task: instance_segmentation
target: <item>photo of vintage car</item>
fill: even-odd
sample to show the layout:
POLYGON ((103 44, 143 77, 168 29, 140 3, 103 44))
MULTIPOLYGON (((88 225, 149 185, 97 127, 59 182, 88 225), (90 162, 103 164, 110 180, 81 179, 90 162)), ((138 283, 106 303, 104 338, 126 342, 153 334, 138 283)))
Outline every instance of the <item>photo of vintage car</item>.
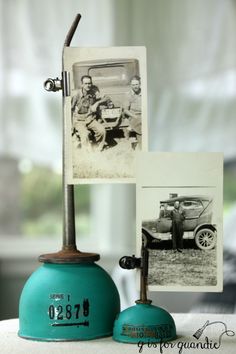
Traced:
POLYGON ((217 234, 217 230, 216 225, 212 223, 213 213, 213 198, 204 195, 180 196, 172 194, 169 199, 160 201, 159 217, 155 220, 143 220, 142 223, 143 232, 148 240, 148 244, 151 248, 158 247, 158 243, 164 240, 172 240, 171 227, 172 223, 171 216, 171 212, 174 208, 174 203, 179 200, 180 206, 185 212, 184 231, 183 239, 194 240, 197 247, 202 250, 208 250, 212 249, 216 246, 217 234))

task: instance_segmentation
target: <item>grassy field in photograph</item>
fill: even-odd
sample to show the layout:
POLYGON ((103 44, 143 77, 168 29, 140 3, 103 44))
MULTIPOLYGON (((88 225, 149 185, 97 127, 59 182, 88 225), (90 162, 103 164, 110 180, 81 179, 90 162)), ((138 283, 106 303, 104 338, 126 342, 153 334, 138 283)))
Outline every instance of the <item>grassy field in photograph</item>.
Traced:
POLYGON ((217 284, 217 274, 216 253, 216 249, 210 250, 188 249, 183 249, 183 253, 175 253, 171 248, 166 250, 150 250, 149 261, 149 271, 148 284, 151 285, 178 286, 213 286, 217 284))
POLYGON ((73 162, 73 177, 76 178, 130 178, 134 177, 134 158, 135 154, 131 146, 130 142, 125 139, 121 139, 117 145, 101 152, 85 152, 79 149, 74 150, 73 162))

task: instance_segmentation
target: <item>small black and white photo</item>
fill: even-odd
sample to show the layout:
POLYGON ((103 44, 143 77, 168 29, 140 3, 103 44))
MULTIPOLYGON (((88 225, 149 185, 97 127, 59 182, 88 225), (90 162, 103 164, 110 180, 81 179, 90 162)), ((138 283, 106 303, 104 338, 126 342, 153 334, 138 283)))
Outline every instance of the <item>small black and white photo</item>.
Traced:
POLYGON ((168 153, 158 154, 152 153, 148 154, 141 154, 138 159, 137 178, 137 250, 139 250, 142 236, 145 240, 145 244, 149 251, 149 267, 148 284, 149 290, 176 291, 222 291, 222 261, 223 247, 222 243, 223 195, 222 189, 223 181, 222 155, 214 153, 168 153))
POLYGON ((70 98, 65 101, 68 126, 67 133, 67 176, 70 184, 101 182, 133 182, 135 178, 135 157, 138 151, 146 151, 147 143, 147 115, 146 108, 147 104, 146 81, 146 55, 145 48, 141 47, 79 48, 66 48, 64 55, 66 70, 70 72, 70 98))

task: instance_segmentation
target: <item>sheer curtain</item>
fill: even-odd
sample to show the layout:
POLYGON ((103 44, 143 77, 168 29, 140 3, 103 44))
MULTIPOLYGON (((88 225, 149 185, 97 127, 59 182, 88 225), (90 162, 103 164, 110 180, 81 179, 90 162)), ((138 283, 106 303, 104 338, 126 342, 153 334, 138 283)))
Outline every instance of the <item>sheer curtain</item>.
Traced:
POLYGON ((171 0, 152 0, 148 1, 140 0, 134 0, 128 1, 121 0, 115 3, 116 11, 115 24, 115 44, 147 45, 148 71, 149 125, 150 150, 169 151, 224 151, 226 159, 234 158, 236 154, 235 134, 236 128, 235 112, 236 108, 236 43, 235 39, 236 27, 236 0, 211 0, 207 1, 201 0, 190 1, 186 0, 175 1, 171 0))
POLYGON ((12 0, 6 1, 0 0, 1 16, 1 29, 0 40, 1 60, 0 64, 1 72, 0 82, 1 88, 1 111, 0 154, 14 156, 18 158, 25 157, 37 162, 51 164, 57 166, 61 164, 61 94, 47 94, 43 88, 43 83, 46 78, 60 76, 62 48, 66 34, 77 12, 84 14, 73 44, 83 46, 97 46, 110 45, 112 40, 112 31, 106 29, 111 28, 111 3, 107 0, 100 0, 95 12, 95 4, 93 0, 70 1, 62 0, 41 1, 33 0, 12 0))
MULTIPOLYGON (((0 122, 0 162, 1 166, 0 181, 0 221, 4 224, 6 220, 12 220, 6 226, 1 228, 2 234, 19 234, 21 213, 19 202, 20 196, 20 178, 19 165, 27 169, 28 165, 33 164, 46 165, 56 171, 61 171, 62 101, 60 93, 55 94, 44 92, 43 83, 47 77, 60 77, 62 48, 65 37, 77 13, 82 13, 82 18, 72 42, 73 46, 108 46, 113 45, 114 29, 114 1, 106 0, 73 0, 69 1, 63 0, 38 1, 34 0, 0 0, 1 20, 0 43, 0 82, 1 88, 0 99, 1 103, 0 122)), ((82 247, 86 250, 88 246, 93 250, 101 250, 108 254, 134 246, 135 241, 134 228, 135 209, 134 202, 134 188, 126 186, 102 186, 96 185, 91 187, 91 214, 92 226, 91 237, 81 241, 82 247), (112 244, 114 240, 118 245, 115 250, 112 244), (131 229, 133 233, 130 241, 131 229)), ((31 246, 38 243, 34 241, 31 246)))
MULTIPOLYGON (((58 170, 61 165, 61 94, 49 94, 44 91, 42 85, 46 77, 60 75, 62 43, 76 13, 82 13, 81 23, 72 44, 84 46, 133 45, 145 45, 147 49, 148 68, 149 136, 150 149, 162 151, 224 151, 226 159, 235 158, 236 151, 235 138, 236 122, 235 118, 236 102, 236 44, 234 36, 236 32, 236 4, 234 0, 187 1, 157 0, 132 0, 128 1, 92 0, 71 1, 61 0, 41 1, 31 0, 0 0, 1 15, 0 66, 1 107, 0 122, 0 156, 20 159, 25 158, 44 164, 52 165, 58 170)), ((134 188, 124 185, 124 200, 134 202, 134 188)), ((113 203, 112 208, 116 207, 117 203, 113 203)), ((114 189, 110 188, 111 196, 114 189)))
MULTIPOLYGON (((21 169, 27 170, 31 164, 47 166, 56 171, 61 171, 61 150, 62 122, 61 95, 44 92, 43 83, 47 77, 60 77, 62 48, 65 37, 77 13, 82 13, 82 18, 72 43, 75 46, 109 46, 113 44, 114 24, 113 1, 109 0, 49 0, 0 0, 0 236, 1 284, 0 307, 0 319, 17 317, 19 295, 27 277, 39 266, 36 260, 39 254, 58 250, 61 246, 61 232, 59 238, 25 239, 18 237, 21 233, 22 203, 21 169)), ((100 252, 106 269, 111 270, 118 261, 113 256, 119 257, 127 248, 132 248, 135 242, 134 225, 135 209, 133 187, 96 185, 91 187, 91 208, 90 218, 92 222, 91 236, 81 240, 79 235, 78 245, 81 250, 100 252), (131 239, 129 230, 134 230, 131 239)), ((36 183, 31 189, 39 188, 36 183)))
MULTIPOLYGON (((114 41, 116 45, 145 45, 147 49, 148 77, 148 114, 149 136, 149 150, 156 151, 223 151, 226 164, 232 165, 236 163, 236 118, 236 43, 235 39, 236 27, 236 0, 194 0, 190 1, 186 0, 132 0, 128 1, 120 0, 115 3, 114 9, 115 15, 115 32, 114 41)), ((186 312, 190 309, 199 297, 197 293, 188 294, 178 293, 159 293, 157 301, 160 306, 167 307, 169 311, 186 312)), ((236 234, 234 230, 235 216, 235 207, 225 222, 225 248, 233 252, 236 247, 236 234)), ((225 263, 225 283, 229 274, 235 274, 235 253, 225 263)), ((235 306, 235 295, 226 291, 223 296, 233 299, 231 306, 235 306)), ((155 293, 150 296, 155 298, 155 293)))
MULTIPOLYGON (((61 94, 48 94, 43 89, 44 78, 60 76, 61 68, 61 52, 65 36, 76 14, 81 13, 82 19, 72 45, 79 46, 140 45, 147 46, 148 78, 148 108, 149 146, 150 150, 165 151, 224 151, 226 160, 235 159, 236 155, 235 133, 236 129, 235 113, 236 109, 236 4, 235 0, 181 0, 177 1, 171 0, 49 0, 0 0, 1 29, 0 34, 0 180, 0 212, 10 210, 12 219, 21 217, 13 214, 13 205, 17 204, 15 197, 19 193, 18 182, 12 176, 16 177, 18 162, 23 159, 51 166, 57 170, 61 167, 61 94), (11 158, 14 164, 9 166, 11 158)), ((135 187, 130 185, 104 186, 92 186, 92 204, 91 217, 93 221, 91 245, 95 251, 98 243, 101 250, 112 256, 114 249, 119 254, 135 252, 135 187)), ((189 297, 185 302, 194 299, 189 297)), ((5 219, 4 212, 1 221, 5 219)), ((36 256, 41 251, 37 249, 36 256)))

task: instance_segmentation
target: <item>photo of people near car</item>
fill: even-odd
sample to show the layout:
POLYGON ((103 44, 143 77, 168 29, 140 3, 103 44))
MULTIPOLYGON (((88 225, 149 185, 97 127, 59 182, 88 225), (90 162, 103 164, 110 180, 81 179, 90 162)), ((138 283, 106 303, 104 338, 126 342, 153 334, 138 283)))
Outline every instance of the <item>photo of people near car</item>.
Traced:
POLYGON ((222 190, 223 172, 221 154, 216 154, 186 153, 143 154, 138 158, 137 179, 137 243, 139 248, 142 237, 145 237, 146 246, 149 251, 149 274, 148 278, 149 290, 188 291, 219 291, 222 287, 222 254, 223 250, 222 241, 222 202, 223 194, 222 190))
POLYGON ((146 132, 147 128, 146 97, 146 61, 145 48, 140 47, 92 48, 72 48, 65 52, 65 64, 70 72, 70 102, 66 100, 69 127, 67 137, 68 155, 72 161, 68 161, 71 168, 70 183, 74 183, 98 181, 106 179, 130 182, 134 181, 134 164, 137 151, 145 151, 147 144, 146 132))

